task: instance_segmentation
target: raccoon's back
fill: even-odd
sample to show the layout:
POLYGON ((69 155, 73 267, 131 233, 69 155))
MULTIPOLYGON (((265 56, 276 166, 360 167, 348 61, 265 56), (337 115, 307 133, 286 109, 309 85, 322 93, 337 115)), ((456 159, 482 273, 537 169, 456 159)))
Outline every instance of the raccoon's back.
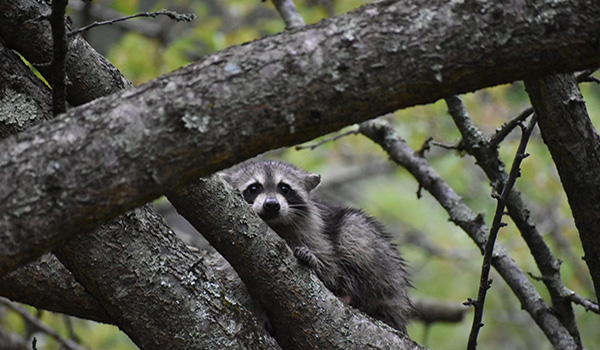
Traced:
POLYGON ((339 279, 338 291, 333 291, 339 296, 349 296, 351 300, 350 304, 373 317, 381 320, 393 327, 404 332, 413 309, 406 290, 411 286, 405 263, 389 236, 385 232, 382 225, 372 217, 357 209, 331 206, 321 203, 317 203, 320 212, 325 224, 325 234, 331 239, 339 261, 341 275, 339 279))

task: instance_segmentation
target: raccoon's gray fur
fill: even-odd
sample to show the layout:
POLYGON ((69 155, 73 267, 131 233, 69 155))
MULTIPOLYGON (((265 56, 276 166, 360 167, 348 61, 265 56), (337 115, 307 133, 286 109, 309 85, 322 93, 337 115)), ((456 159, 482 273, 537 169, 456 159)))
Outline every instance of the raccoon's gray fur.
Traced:
POLYGON ((343 301, 401 331, 406 332, 406 326, 413 309, 407 293, 410 284, 404 261, 378 222, 360 210, 333 206, 311 199, 310 193, 320 182, 320 176, 306 172, 286 163, 271 161, 257 161, 243 164, 223 177, 233 186, 240 191, 244 198, 270 227, 286 240, 299 260, 311 267, 330 290, 343 301))

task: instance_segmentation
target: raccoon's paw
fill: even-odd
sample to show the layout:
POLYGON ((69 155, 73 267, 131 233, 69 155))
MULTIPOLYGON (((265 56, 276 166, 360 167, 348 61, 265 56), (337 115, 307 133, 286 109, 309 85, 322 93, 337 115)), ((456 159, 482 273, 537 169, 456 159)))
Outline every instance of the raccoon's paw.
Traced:
POLYGON ((307 247, 301 246, 294 248, 294 256, 302 263, 312 268, 313 269, 318 270, 320 266, 320 261, 307 247))

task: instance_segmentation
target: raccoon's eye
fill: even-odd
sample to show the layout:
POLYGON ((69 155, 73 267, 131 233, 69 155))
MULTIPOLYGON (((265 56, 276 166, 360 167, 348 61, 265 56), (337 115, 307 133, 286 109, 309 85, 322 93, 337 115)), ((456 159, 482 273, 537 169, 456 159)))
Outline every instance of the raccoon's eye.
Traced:
POLYGON ((256 183, 249 185, 246 190, 247 192, 251 194, 255 194, 260 190, 261 186, 260 184, 256 183))
POLYGON ((284 183, 280 183, 279 186, 280 191, 284 194, 286 194, 290 192, 291 191, 291 187, 288 185, 284 183))

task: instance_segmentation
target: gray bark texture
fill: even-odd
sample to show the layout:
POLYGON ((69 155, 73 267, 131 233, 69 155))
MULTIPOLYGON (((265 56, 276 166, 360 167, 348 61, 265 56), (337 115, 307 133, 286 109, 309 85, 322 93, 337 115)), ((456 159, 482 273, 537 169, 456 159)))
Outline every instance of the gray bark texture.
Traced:
POLYGON ((96 225, 200 176, 206 175, 267 150, 308 140, 346 125, 378 116, 407 106, 434 101, 438 98, 554 71, 570 71, 600 64, 599 26, 600 4, 594 1, 548 2, 506 7, 494 1, 471 3, 414 0, 407 2, 383 1, 336 18, 225 50, 137 88, 114 94, 74 109, 54 120, 5 140, 1 145, 6 151, 0 157, 0 180, 11 185, 2 187, 0 194, 0 238, 5 244, 0 247, 0 274, 37 257, 74 233, 92 228, 96 225))
POLYGON ((166 225, 161 218, 147 210, 136 209, 106 225, 102 229, 75 237, 56 252, 57 256, 78 279, 99 301, 120 328, 142 349, 212 349, 219 347, 234 349, 279 349, 277 343, 223 287, 213 273, 205 270, 204 265, 166 225))
MULTIPOLYGON (((150 207, 143 206, 70 241, 58 250, 60 257, 72 270, 67 270, 51 253, 0 278, 0 295, 41 308, 117 325, 122 329, 142 348, 163 348, 176 349, 228 347, 254 349, 258 348, 279 349, 277 344, 236 300, 249 302, 248 293, 233 271, 217 253, 206 253, 201 256, 192 255, 150 207), (143 250, 150 246, 152 250, 151 255, 143 250), (122 252, 122 247, 136 247, 122 252), (154 264, 156 258, 164 264, 154 264), (139 288, 126 288, 132 284, 139 288), (165 269, 164 262, 170 263, 165 269), (78 282, 85 282, 85 287, 78 282)), ((49 101, 49 91, 29 69, 19 69, 24 64, 10 51, 0 44, 0 53, 7 68, 0 71, 3 89, 18 89, 18 94, 4 101, 3 107, 18 116, 19 106, 25 102, 49 101), (16 65, 11 72, 8 62, 16 65)), ((50 118, 49 104, 38 103, 48 108, 39 108, 29 119, 27 124, 14 128, 10 119, 1 121, 0 128, 9 134, 50 118)), ((103 67, 102 61, 94 61, 100 66, 87 75, 93 75, 103 67)), ((44 12, 44 4, 38 3, 38 11, 44 12)), ((99 55, 92 50, 86 57, 99 55)), ((72 89, 70 93, 78 93, 78 89, 72 89)), ((43 32, 32 36, 43 37, 43 32)), ((7 35, 0 30, 0 35, 7 35)), ((84 86, 75 81, 79 87, 84 86)))
POLYGON ((600 167, 600 137, 597 133, 588 115, 584 101, 575 78, 572 74, 565 74, 524 81, 535 111, 538 115, 540 127, 543 139, 550 151, 565 190, 579 233, 585 255, 584 259, 587 263, 595 288, 596 296, 600 301, 600 215, 600 182, 598 174, 600 167))
POLYGON ((7 136, 26 129, 35 124, 38 124, 52 117, 48 112, 52 107, 51 96, 44 92, 44 84, 38 79, 18 56, 4 45, 0 45, 0 76, 4 78, 0 82, 0 139, 5 138, 7 136))
MULTIPOLYGON (((573 308, 560 276, 560 262, 554 257, 550 248, 545 242, 542 235, 538 230, 530 216, 530 211, 526 205, 521 193, 518 189, 512 188, 509 194, 506 208, 509 215, 521 233, 530 250, 531 254, 544 278, 543 279, 551 296, 553 312, 578 342, 580 342, 573 308)), ((461 133, 462 137, 461 146, 476 159, 477 163, 491 181, 497 193, 501 193, 509 176, 501 159, 498 152, 498 147, 485 137, 472 122, 462 101, 458 97, 446 98, 449 111, 461 133)))
POLYGON ((74 277, 53 254, 45 254, 36 260, 15 270, 10 273, 0 277, 0 295, 14 301, 27 304, 38 308, 100 322, 114 324, 113 320, 102 307, 98 300, 91 295, 74 277))
MULTIPOLYGON (((191 253, 152 209, 145 205, 100 226, 91 232, 79 235, 56 250, 62 262, 69 266, 69 271, 52 255, 48 254, 31 263, 0 277, 0 295, 41 308, 117 325, 142 349, 162 348, 177 349, 226 347, 244 349, 280 349, 277 344, 238 301, 248 299, 247 293, 239 280, 222 278, 228 273, 234 275, 233 270, 214 254, 201 257, 191 253)), ((23 85, 20 97, 3 104, 9 109, 22 103, 26 96, 49 96, 49 91, 44 85, 23 85)), ((37 123, 47 119, 51 111, 47 109, 30 122, 37 123)), ((15 75, 0 75, 2 81, 11 82, 15 75)), ((33 73, 29 70, 16 80, 24 80, 33 73)))
MULTIPOLYGON (((68 271, 53 255, 46 255, 34 262, 1 277, 0 294, 16 300, 47 309, 118 325, 142 348, 213 348, 220 345, 229 348, 278 348, 273 339, 264 332, 236 301, 244 301, 244 305, 256 308, 238 277, 219 255, 211 253, 194 256, 177 240, 163 222, 146 207, 141 207, 97 228, 93 232, 78 235, 56 251, 61 260, 68 266, 68 271), (75 281, 73 274, 85 287, 75 281)), ((401 339, 394 335, 395 345, 400 341, 419 347, 407 339, 401 339)), ((383 348, 390 348, 389 341, 380 342, 383 348)), ((354 330, 353 336, 359 338, 364 334, 354 330)), ((13 76, 4 76, 3 80, 8 82, 13 76)), ((47 94, 45 86, 37 87, 47 94)), ((33 95, 35 91, 23 91, 33 95)))

